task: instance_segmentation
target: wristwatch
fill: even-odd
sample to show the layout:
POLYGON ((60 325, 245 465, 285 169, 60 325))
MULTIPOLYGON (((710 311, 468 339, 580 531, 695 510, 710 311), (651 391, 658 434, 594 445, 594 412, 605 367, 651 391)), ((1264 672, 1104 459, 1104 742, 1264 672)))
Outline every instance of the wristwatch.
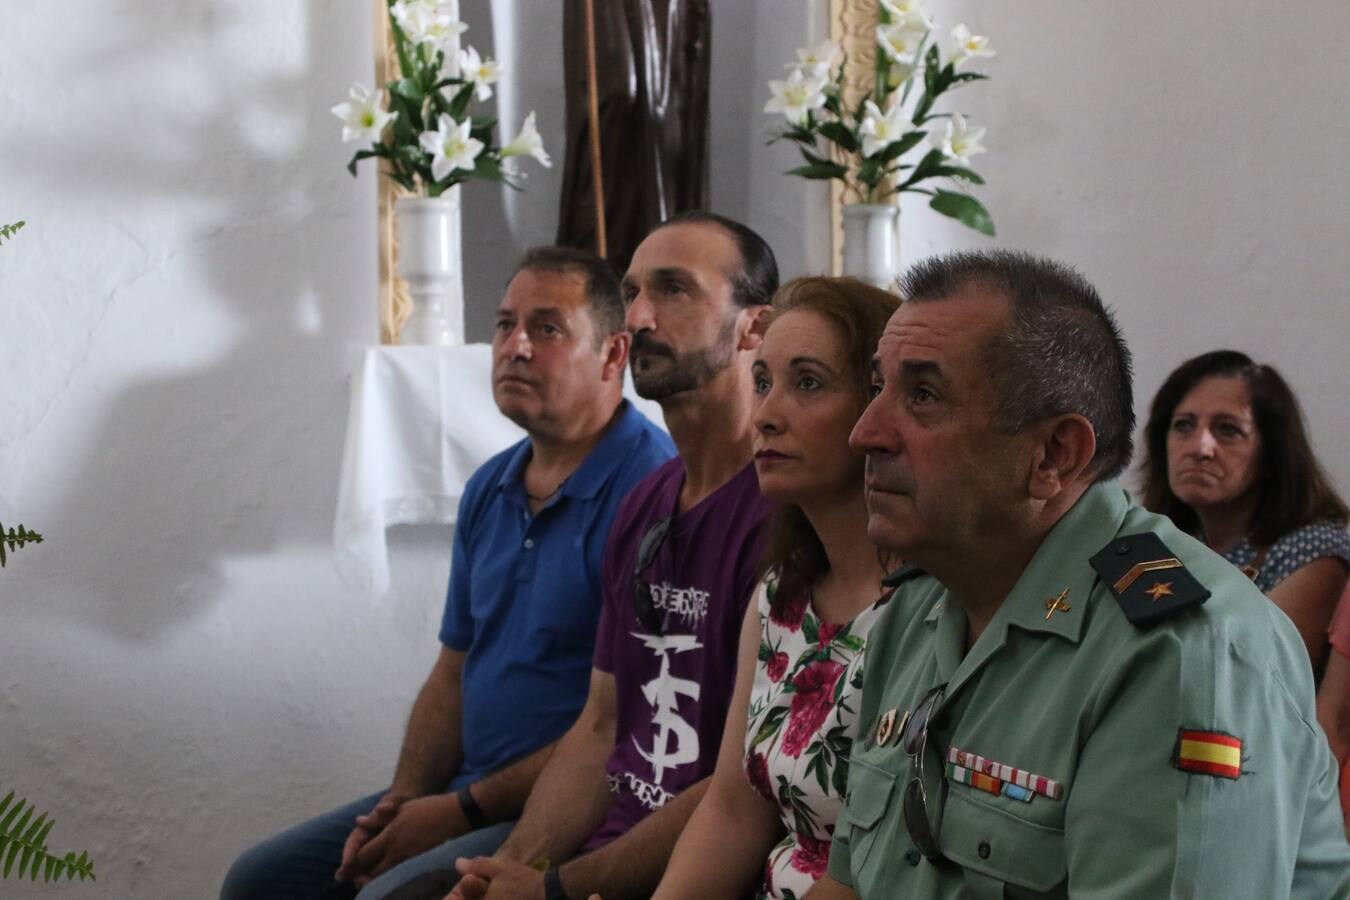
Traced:
POLYGON ((469 785, 459 789, 456 796, 461 810, 471 829, 476 831, 487 827, 492 824, 487 818, 483 811, 474 798, 469 785))
POLYGON ((572 900, 562 886, 559 867, 551 866, 544 873, 545 900, 572 900))

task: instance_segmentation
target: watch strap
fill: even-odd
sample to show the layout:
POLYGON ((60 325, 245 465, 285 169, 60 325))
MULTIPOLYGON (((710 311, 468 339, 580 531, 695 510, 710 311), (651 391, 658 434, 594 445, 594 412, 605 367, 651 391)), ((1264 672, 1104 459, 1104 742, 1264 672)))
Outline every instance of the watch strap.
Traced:
POLYGON ((474 798, 469 786, 460 788, 456 795, 462 813, 472 829, 476 831, 487 827, 492 824, 474 798))

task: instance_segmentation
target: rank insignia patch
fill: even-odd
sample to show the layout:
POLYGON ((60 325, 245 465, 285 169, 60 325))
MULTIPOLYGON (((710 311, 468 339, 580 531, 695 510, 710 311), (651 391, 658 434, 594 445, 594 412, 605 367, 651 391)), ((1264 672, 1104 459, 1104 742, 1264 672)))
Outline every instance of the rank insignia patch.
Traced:
POLYGON ((1242 742, 1240 738, 1221 733, 1186 729, 1179 729, 1174 765, 1178 769, 1189 773, 1206 774, 1236 780, 1241 774, 1242 742))
POLYGON ((1153 532, 1115 538, 1104 548, 1091 558, 1090 563, 1113 593, 1129 621, 1138 627, 1149 628, 1171 615, 1204 603, 1211 594, 1186 569, 1183 565, 1153 532))

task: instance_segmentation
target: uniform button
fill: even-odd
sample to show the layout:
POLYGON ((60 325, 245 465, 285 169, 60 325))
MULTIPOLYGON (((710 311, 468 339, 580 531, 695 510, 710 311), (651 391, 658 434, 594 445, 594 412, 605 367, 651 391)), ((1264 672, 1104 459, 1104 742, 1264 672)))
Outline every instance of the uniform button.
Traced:
POLYGON ((910 849, 904 854, 904 858, 907 863, 912 866, 917 866, 922 858, 921 854, 915 849, 910 849))
POLYGON ((1130 549, 1128 545, 1123 543, 1116 546, 1115 551, 1118 555, 1125 555, 1129 553, 1130 549))
POLYGON ((991 852, 991 846, 987 841, 983 841, 978 845, 977 852, 981 859, 988 859, 991 852))
POLYGON ((523 543, 524 549, 532 549, 534 546, 534 542, 532 538, 526 538, 523 543))
POLYGON ((528 511, 522 511, 522 519, 528 521, 530 515, 528 511))

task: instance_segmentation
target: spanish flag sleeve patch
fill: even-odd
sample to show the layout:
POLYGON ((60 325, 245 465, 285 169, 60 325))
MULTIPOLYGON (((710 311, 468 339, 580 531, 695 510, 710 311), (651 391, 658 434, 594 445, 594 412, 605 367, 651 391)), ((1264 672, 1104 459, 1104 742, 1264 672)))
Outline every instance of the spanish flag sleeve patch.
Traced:
POLYGON ((1211 775, 1236 780, 1241 774, 1242 740, 1231 735, 1215 732, 1184 729, 1179 730, 1174 766, 1184 772, 1211 775))

